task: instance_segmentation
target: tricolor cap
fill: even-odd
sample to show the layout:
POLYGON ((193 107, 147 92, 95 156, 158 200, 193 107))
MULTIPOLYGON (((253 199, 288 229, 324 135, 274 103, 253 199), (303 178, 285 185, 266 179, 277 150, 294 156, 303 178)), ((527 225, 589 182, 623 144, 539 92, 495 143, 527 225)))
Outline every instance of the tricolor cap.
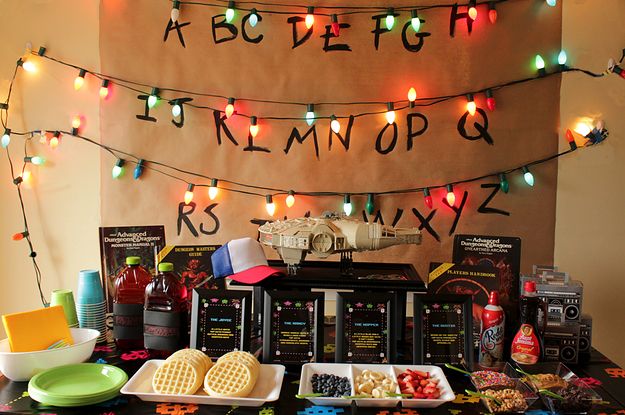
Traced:
POLYGON ((243 283, 250 284, 254 284, 274 275, 284 275, 280 270, 269 267, 266 257, 260 243, 250 237, 232 240, 218 249, 212 254, 211 259, 214 277, 219 278, 229 277, 234 280, 243 283))

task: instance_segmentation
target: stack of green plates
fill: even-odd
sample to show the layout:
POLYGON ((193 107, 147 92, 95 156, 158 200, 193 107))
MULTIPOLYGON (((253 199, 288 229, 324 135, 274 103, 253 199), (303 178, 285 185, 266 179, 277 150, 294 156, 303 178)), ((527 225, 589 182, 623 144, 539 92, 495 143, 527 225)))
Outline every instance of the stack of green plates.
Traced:
POLYGON ((47 405, 63 407, 70 407, 91 405, 103 402, 116 397, 128 378, 127 374, 119 368, 104 364, 83 363, 56 367, 37 374, 29 381, 28 390, 30 397, 34 400, 47 405))

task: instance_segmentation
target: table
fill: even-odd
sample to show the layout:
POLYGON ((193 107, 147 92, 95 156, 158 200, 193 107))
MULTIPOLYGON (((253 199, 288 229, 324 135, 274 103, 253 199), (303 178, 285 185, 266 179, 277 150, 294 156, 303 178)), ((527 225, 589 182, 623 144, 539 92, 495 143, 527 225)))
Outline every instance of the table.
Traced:
MULTIPOLYGON (((144 402, 133 396, 121 395, 113 400, 95 406, 75 408, 64 408, 46 407, 30 399, 27 395, 27 382, 12 382, 0 376, 0 413, 51 415, 189 415, 193 414, 230 415, 285 415, 289 414, 306 415, 423 415, 483 415, 485 409, 478 399, 467 396, 462 392, 471 385, 467 377, 457 372, 445 368, 445 373, 457 397, 456 401, 441 406, 435 409, 365 408, 347 407, 343 408, 321 407, 314 407, 307 401, 293 398, 298 388, 299 373, 286 373, 279 400, 272 403, 266 403, 263 407, 255 408, 175 404, 144 402)), ((580 377, 584 377, 608 403, 594 409, 590 414, 603 415, 625 415, 625 370, 619 367, 597 351, 593 350, 590 360, 585 363, 571 367, 580 377)), ((119 354, 112 346, 98 346, 90 361, 106 362, 124 369, 130 377, 144 362, 147 357, 146 351, 137 351, 119 354)), ((538 402, 527 412, 535 415, 548 415, 538 402)))

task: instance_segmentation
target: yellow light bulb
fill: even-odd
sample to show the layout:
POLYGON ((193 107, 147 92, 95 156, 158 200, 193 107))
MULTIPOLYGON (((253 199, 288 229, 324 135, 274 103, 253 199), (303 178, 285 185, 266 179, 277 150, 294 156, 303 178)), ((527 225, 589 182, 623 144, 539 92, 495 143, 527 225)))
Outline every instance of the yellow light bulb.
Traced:
POLYGON ((209 199, 212 200, 214 200, 217 196, 219 191, 217 187, 210 186, 208 190, 209 199))
POLYGON ((35 64, 31 61, 29 60, 27 60, 22 63, 22 65, 23 69, 28 72, 31 73, 35 73, 37 70, 37 68, 35 64))
POLYGON ((336 134, 339 134, 341 126, 340 127, 340 123, 337 118, 333 115, 331 117, 331 127, 332 131, 336 134))
POLYGON ((314 22, 314 15, 312 14, 307 14, 305 20, 305 24, 307 29, 309 29, 313 26, 314 22))
POLYGON ((84 77, 78 76, 77 76, 74 81, 74 89, 77 90, 81 89, 84 84, 85 80, 84 77))
POLYGON ((285 202, 288 208, 291 208, 295 203, 295 196, 293 191, 289 191, 289 192, 286 198, 285 202))
POLYGON ((53 149, 58 147, 59 141, 58 137, 54 136, 50 139, 49 144, 52 149, 53 147, 53 149))
POLYGON ((477 104, 473 101, 469 101, 468 103, 467 101, 467 110, 471 116, 474 116, 477 108, 476 105, 477 104))
POLYGON ((22 178, 23 182, 29 182, 31 178, 31 172, 29 170, 25 169, 22 174, 22 178))
POLYGON ((184 197, 184 201, 187 205, 193 200, 194 192, 192 191, 186 191, 184 197))
POLYGON ((592 130, 591 126, 588 123, 584 122, 578 122, 575 127, 574 131, 583 136, 585 136, 589 134, 592 130))
POLYGON ((387 111, 385 115, 387 120, 388 124, 393 124, 395 121, 396 115, 395 111, 387 111))
POLYGON ((411 87, 408 92, 408 100, 411 102, 415 101, 417 97, 417 95, 416 91, 414 87, 411 87))
POLYGON ((81 124, 81 119, 79 115, 77 115, 72 118, 72 127, 76 129, 80 128, 81 124))

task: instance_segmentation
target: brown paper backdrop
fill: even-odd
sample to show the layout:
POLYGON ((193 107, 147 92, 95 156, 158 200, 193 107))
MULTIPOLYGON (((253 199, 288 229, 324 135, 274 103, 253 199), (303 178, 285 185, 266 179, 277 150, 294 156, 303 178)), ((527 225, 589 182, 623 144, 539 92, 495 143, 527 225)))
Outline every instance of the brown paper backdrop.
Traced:
MULTIPOLYGON (((556 56, 561 44, 561 16, 559 8, 542 7, 542 2, 514 0, 498 6, 499 19, 495 25, 488 23, 484 4, 470 37, 464 23, 458 21, 455 38, 449 37, 449 9, 422 12, 422 31, 431 32, 420 53, 407 52, 401 44, 401 28, 410 15, 402 12, 391 34, 382 35, 378 52, 373 45, 374 22, 369 14, 340 17, 352 27, 341 31, 339 41, 348 43, 353 52, 323 52, 323 18, 318 16, 313 37, 301 47, 291 49, 291 25, 286 23, 287 16, 263 14, 263 19, 250 33, 262 33, 265 39, 256 46, 241 39, 215 45, 211 32, 211 17, 226 9, 183 5, 180 21, 192 23, 183 29, 187 48, 181 46, 174 31, 166 44, 161 41, 171 6, 169 1, 139 0, 106 0, 101 3, 100 40, 102 72, 149 84, 239 97, 310 102, 325 101, 402 100, 411 85, 423 96, 454 94, 533 75, 533 56, 540 52, 544 58, 556 56)), ((557 152, 560 77, 556 76, 496 92, 497 110, 488 114, 495 145, 462 139, 455 128, 467 102, 463 98, 419 110, 429 119, 429 131, 416 139, 412 151, 406 149, 406 111, 397 112, 398 142, 394 151, 384 156, 375 151, 375 138, 386 123, 383 115, 355 119, 349 152, 335 138, 331 151, 328 147, 329 121, 316 121, 321 159, 316 160, 311 139, 284 152, 291 129, 297 126, 302 134, 309 129, 304 121, 263 122, 255 144, 270 148, 272 153, 246 152, 248 119, 237 116, 227 121, 240 146, 235 146, 226 139, 218 146, 212 112, 185 107, 186 122, 181 130, 171 124, 170 105, 162 104, 151 112, 159 120, 155 124, 135 119, 144 109, 134 93, 116 88, 101 108, 101 142, 148 159, 157 160, 203 174, 258 185, 307 191, 371 192, 444 183, 513 167, 557 152)), ((214 211, 222 225, 217 235, 194 237, 184 225, 180 236, 176 232, 178 206, 187 185, 147 170, 139 182, 132 179, 133 164, 128 166, 125 178, 112 181, 110 171, 115 159, 102 155, 102 226, 165 224, 168 243, 224 243, 233 238, 257 235, 250 218, 266 218, 264 199, 221 191, 214 211)), ((465 189, 470 194, 456 232, 519 236, 523 242, 523 271, 535 263, 551 263, 553 256, 557 163, 553 162, 532 168, 537 183, 530 189, 519 173, 509 176, 510 194, 499 194, 491 205, 512 212, 510 217, 475 212, 490 191, 475 183, 456 187, 457 201, 465 189)), ((412 262, 423 277, 430 261, 445 261, 451 258, 453 237, 447 236, 455 214, 440 203, 445 191, 433 191, 437 212, 432 224, 443 240, 439 243, 425 232, 422 246, 391 248, 382 252, 357 254, 357 261, 412 262)), ((405 210, 398 226, 419 226, 411 208, 428 213, 421 194, 376 198, 376 208, 381 209, 386 223, 391 223, 398 207, 405 210)), ((280 196, 276 216, 298 217, 308 210, 314 215, 326 210, 342 210, 342 197, 306 199, 298 196, 295 207, 287 210, 280 196)), ((303 116, 305 108, 237 101, 237 109, 245 114, 303 116)), ((214 221, 202 211, 210 204, 205 188, 195 188, 196 210, 190 217, 198 230, 202 221, 206 230, 213 229, 214 221)), ((381 107, 315 107, 316 115, 347 115, 381 107)), ((223 108, 226 101, 195 98, 195 103, 223 108)), ((366 197, 353 199, 356 215, 360 218, 366 197)), ((475 97, 479 107, 485 108, 484 96, 475 97)), ((238 12, 234 23, 240 28, 242 13, 238 12)), ((208 183, 188 176, 189 182, 208 183)), ((348 123, 342 120, 342 133, 348 123)))

